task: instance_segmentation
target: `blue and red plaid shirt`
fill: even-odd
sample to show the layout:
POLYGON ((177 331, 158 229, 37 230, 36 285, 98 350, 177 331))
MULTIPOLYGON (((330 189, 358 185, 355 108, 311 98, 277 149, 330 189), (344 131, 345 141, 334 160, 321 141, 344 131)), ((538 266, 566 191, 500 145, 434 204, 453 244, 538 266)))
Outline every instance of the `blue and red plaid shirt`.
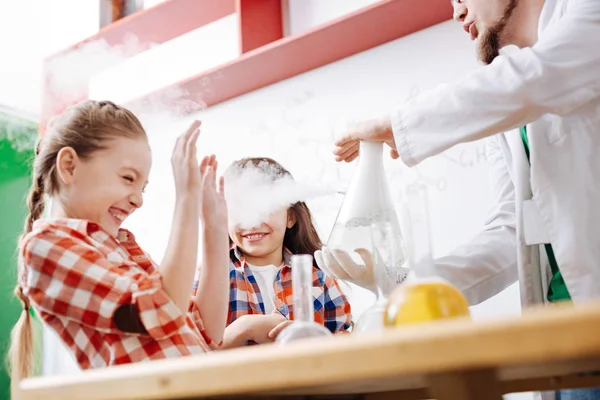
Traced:
MULTIPOLYGON (((351 326, 351 306, 339 286, 337 281, 326 275, 320 270, 313 267, 313 280, 314 314, 315 322, 322 324, 333 333, 346 332, 351 326)), ((243 315, 254 314, 265 314, 265 308, 257 281, 238 248, 233 246, 230 252, 230 296, 228 320, 228 325, 243 315)), ((274 303, 277 310, 287 319, 293 320, 292 281, 292 273, 290 265, 290 260, 292 253, 284 248, 284 264, 278 272, 273 283, 275 296, 274 303)))

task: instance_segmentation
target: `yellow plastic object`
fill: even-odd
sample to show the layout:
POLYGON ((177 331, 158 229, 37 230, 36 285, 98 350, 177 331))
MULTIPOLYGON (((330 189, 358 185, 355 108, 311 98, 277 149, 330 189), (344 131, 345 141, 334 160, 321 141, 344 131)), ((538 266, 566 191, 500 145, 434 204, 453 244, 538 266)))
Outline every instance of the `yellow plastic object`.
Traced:
POLYGON ((384 314, 384 326, 389 327, 460 317, 470 317, 469 306, 467 300, 460 291, 448 283, 440 279, 427 279, 414 282, 409 281, 398 286, 390 295, 384 314))

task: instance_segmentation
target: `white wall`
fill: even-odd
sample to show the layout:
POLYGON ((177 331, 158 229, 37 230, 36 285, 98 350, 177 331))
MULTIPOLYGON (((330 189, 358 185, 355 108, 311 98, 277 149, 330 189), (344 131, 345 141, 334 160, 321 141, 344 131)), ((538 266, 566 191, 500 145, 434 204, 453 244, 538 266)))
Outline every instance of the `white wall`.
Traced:
POLYGON ((40 86, 41 80, 39 30, 37 24, 39 18, 35 11, 31 11, 36 2, 32 0, 11 1, 7 0, 0 0, 0 104, 4 104, 14 108, 37 114, 39 110, 40 86))
POLYGON ((149 8, 154 6, 165 1, 166 0, 143 0, 143 7, 145 8, 149 8))
MULTIPOLYGON (((357 10, 382 0, 281 0, 286 19, 283 24, 287 27, 285 35, 294 35, 357 10)), ((143 4, 144 8, 150 8, 166 0, 143 0, 143 4)))
POLYGON ((375 3, 382 0, 282 0, 284 10, 287 10, 286 35, 294 35, 348 14, 375 3))
POLYGON ((99 0, 54 0, 48 1, 40 0, 36 0, 36 9, 40 17, 41 34, 40 38, 42 51, 44 56, 49 55, 64 49, 95 34, 98 30, 99 26, 99 0))
MULTIPOLYGON (((145 94, 173 84, 177 82, 235 59, 239 56, 239 38, 236 14, 231 14, 187 33, 161 45, 157 45, 132 57, 126 58, 121 56, 123 61, 113 67, 104 70, 91 78, 89 89, 97 98, 108 98, 117 102, 123 102, 140 97, 145 94), (127 85, 120 84, 127 81, 127 85)), ((107 58, 112 57, 109 50, 104 54, 100 53, 99 58, 107 58)))
POLYGON ((99 8, 96 0, 0 0, 0 72, 0 103, 39 116, 41 109, 42 79, 42 61, 47 56, 71 45, 93 34, 98 30, 99 16, 99 8))

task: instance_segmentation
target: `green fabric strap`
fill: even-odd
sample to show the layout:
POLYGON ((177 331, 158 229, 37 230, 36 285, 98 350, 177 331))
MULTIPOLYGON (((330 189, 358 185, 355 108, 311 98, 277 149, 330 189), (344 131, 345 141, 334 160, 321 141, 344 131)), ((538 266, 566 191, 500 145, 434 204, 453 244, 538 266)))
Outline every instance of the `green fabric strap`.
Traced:
MULTIPOLYGON (((571 300, 571 297, 563 278, 558 266, 551 244, 546 244, 544 245, 552 273, 552 279, 551 279, 548 291, 547 298, 550 302, 564 301, 571 300)), ((530 152, 529 143, 526 126, 520 128, 521 135, 528 161, 530 161, 530 152)))

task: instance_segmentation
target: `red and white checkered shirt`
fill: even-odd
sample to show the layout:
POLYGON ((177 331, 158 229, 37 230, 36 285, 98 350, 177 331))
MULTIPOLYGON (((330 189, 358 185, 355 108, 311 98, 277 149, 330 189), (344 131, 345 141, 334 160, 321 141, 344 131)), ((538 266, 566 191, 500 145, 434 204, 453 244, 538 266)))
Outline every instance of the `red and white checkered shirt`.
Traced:
POLYGON ((218 348, 219 344, 213 343, 204 330, 198 307, 192 298, 187 313, 181 312, 162 287, 161 277, 154 262, 138 245, 130 232, 121 229, 118 242, 97 224, 81 220, 69 219, 48 219, 35 222, 32 232, 23 237, 20 247, 20 260, 23 266, 20 282, 34 309, 74 354, 76 360, 83 369, 197 354, 218 348), (115 315, 124 310, 133 316, 142 333, 125 332, 115 324, 115 315))

